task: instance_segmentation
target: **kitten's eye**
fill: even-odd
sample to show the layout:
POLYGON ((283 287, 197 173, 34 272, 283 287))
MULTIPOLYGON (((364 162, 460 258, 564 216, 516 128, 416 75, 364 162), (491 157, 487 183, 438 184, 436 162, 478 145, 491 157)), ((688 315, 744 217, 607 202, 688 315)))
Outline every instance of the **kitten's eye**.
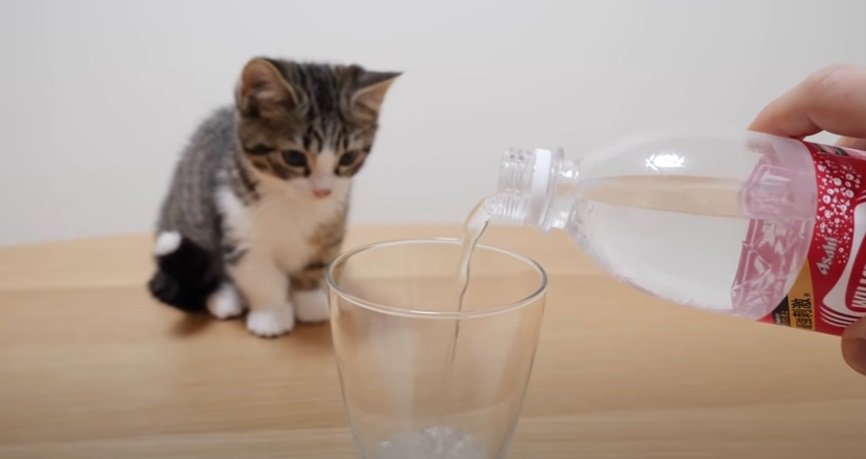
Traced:
POLYGON ((300 167, 305 166, 307 162, 306 156, 303 152, 296 150, 287 150, 282 153, 283 158, 286 163, 291 166, 300 167))
POLYGON ((268 154, 273 151, 273 148, 261 144, 257 144, 249 148, 246 148, 247 153, 255 155, 263 155, 268 154))
POLYGON ((354 163, 358 155, 358 151, 350 151, 345 153, 340 157, 339 161, 339 165, 344 166, 348 166, 354 163))

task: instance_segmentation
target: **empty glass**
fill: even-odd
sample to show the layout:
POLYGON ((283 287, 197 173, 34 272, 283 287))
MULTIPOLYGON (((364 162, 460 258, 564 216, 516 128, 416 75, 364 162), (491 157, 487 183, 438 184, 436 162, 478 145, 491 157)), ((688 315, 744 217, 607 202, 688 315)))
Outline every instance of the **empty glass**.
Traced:
POLYGON ((547 278, 542 268, 530 259, 501 249, 479 245, 472 255, 470 280, 461 309, 458 304, 461 290, 458 273, 461 241, 440 239, 385 242, 361 247, 340 255, 328 269, 332 333, 344 400, 358 455, 367 459, 504 458, 518 418, 531 371, 545 302, 547 278))

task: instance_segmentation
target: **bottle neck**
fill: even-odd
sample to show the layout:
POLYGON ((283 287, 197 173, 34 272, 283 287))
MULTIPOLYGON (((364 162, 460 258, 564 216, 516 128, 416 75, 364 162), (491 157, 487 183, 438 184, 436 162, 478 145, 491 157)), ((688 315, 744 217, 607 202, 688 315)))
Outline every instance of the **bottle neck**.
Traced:
POLYGON ((486 206, 494 221, 499 223, 538 227, 546 231, 552 228, 564 229, 570 220, 578 179, 578 171, 575 162, 565 159, 562 150, 553 151, 544 149, 511 149, 505 152, 501 165, 497 192, 487 200, 486 206))

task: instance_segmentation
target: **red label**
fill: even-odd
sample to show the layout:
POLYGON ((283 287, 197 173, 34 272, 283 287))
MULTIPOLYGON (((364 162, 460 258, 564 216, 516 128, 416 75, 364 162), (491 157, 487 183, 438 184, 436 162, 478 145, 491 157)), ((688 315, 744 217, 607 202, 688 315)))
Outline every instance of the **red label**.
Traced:
POLYGON ((807 259, 793 288, 772 313, 764 317, 762 321, 838 335, 848 326, 866 315, 866 206, 866 153, 829 146, 806 143, 814 161, 817 184, 817 213, 807 259))

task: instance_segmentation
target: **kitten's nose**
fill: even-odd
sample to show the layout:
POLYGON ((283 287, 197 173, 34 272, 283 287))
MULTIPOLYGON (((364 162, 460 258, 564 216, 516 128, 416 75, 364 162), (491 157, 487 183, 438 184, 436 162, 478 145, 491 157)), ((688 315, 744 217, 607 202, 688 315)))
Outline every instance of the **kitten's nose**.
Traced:
POLYGON ((317 198, 323 198, 327 197, 331 194, 331 190, 327 189, 314 189, 313 191, 313 195, 317 198))

